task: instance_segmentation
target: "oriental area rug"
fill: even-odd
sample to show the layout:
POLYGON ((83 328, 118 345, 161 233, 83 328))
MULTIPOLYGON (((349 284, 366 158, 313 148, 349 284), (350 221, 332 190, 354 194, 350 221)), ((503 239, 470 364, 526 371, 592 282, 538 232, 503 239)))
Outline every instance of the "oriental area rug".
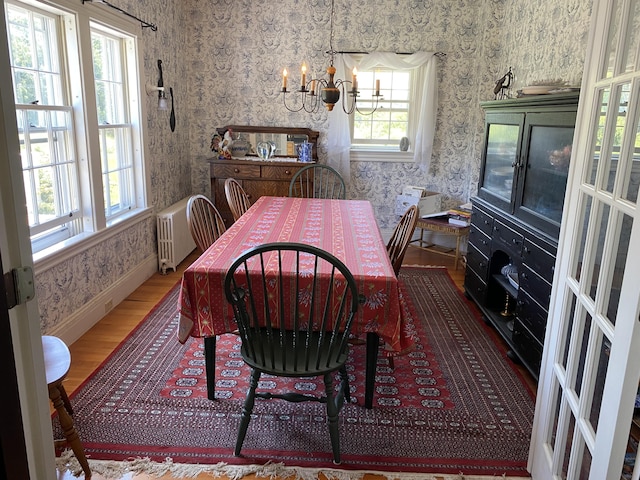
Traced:
MULTIPOLYGON (((373 410, 364 409, 365 345, 353 345, 347 366, 353 400, 340 411, 341 466, 333 465, 324 405, 313 402, 291 403, 280 400, 257 400, 240 458, 233 453, 249 372, 241 359, 238 336, 224 335, 218 338, 216 356, 216 401, 207 400, 202 339, 191 339, 183 346, 177 340, 177 284, 99 368, 71 396, 75 424, 93 469, 95 460, 109 461, 156 462, 170 471, 173 464, 194 471, 217 471, 238 479, 242 474, 258 472, 257 467, 300 473, 304 471, 323 472, 331 478, 360 478, 363 472, 390 472, 388 478, 445 478, 426 474, 453 474, 453 478, 527 476, 526 466, 534 411, 534 396, 474 307, 455 286, 445 269, 421 267, 403 267, 400 278, 403 305, 419 337, 412 353, 394 358, 394 369, 382 353, 378 359, 373 410)), ((260 387, 275 391, 282 388, 304 392, 323 391, 322 382, 311 379, 279 379, 263 375, 260 387)), ((62 436, 55 415, 53 421, 55 438, 62 436)))

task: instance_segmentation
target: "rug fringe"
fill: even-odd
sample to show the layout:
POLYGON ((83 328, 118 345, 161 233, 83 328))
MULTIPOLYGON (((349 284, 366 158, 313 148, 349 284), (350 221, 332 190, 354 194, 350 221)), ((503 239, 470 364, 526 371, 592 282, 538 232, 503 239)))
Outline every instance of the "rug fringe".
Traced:
MULTIPOLYGON (((138 458, 127 461, 88 460, 93 473, 101 475, 110 480, 118 480, 128 473, 141 474, 157 477, 169 474, 176 478, 194 478, 202 474, 208 474, 215 478, 227 477, 231 480, 239 480, 248 475, 254 475, 259 478, 298 480, 317 480, 324 477, 328 480, 362 480, 366 474, 384 477, 389 480, 529 480, 529 477, 466 475, 385 472, 375 471, 357 471, 333 469, 320 469, 291 466, 286 466, 282 463, 269 463, 262 465, 231 465, 224 462, 209 465, 195 464, 184 464, 174 463, 171 458, 166 458, 164 462, 154 462, 147 458, 138 458)), ((70 471, 76 476, 82 475, 82 470, 71 450, 65 450, 56 460, 58 472, 70 471)))

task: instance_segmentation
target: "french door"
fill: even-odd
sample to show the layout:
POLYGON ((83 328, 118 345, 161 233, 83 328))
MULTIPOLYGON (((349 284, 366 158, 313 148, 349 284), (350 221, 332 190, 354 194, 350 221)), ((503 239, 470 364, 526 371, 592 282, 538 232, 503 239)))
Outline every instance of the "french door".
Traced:
POLYGON ((529 467, 534 479, 577 479, 604 480, 640 478, 640 457, 633 472, 637 441, 630 434, 640 372, 640 212, 638 208, 638 188, 640 184, 640 0, 594 0, 591 28, 558 252, 558 257, 537 400, 535 426, 532 437, 529 467))

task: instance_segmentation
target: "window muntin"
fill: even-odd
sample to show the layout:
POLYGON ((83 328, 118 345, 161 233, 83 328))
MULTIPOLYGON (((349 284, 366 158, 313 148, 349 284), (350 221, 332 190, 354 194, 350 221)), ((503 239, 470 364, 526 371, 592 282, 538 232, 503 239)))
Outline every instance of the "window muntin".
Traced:
POLYGON ((375 68, 377 69, 358 72, 358 89, 360 93, 358 99, 358 107, 363 113, 355 112, 352 116, 352 147, 381 150, 390 149, 397 150, 401 139, 408 136, 409 128, 409 113, 411 102, 411 71, 375 68), (376 80, 380 80, 380 93, 382 97, 378 102, 378 109, 372 114, 370 113, 376 105, 375 94, 376 80))

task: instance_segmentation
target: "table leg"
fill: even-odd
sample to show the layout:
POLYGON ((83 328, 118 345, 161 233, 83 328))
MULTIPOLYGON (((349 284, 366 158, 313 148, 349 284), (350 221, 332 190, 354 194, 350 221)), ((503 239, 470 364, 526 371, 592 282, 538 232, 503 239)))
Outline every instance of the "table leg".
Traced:
POLYGON ((366 351, 366 365, 365 388, 365 406, 367 409, 371 409, 373 405, 373 398, 375 383, 375 379, 377 364, 377 359, 379 344, 379 336, 374 332, 367 332, 366 351))
POLYGON ((455 255, 454 270, 457 270, 458 266, 460 251, 461 236, 460 235, 456 235, 456 248, 455 255))
POLYGON ((216 340, 216 336, 204 337, 204 346, 205 366, 206 372, 207 394, 207 398, 210 400, 215 400, 215 362, 216 340))

